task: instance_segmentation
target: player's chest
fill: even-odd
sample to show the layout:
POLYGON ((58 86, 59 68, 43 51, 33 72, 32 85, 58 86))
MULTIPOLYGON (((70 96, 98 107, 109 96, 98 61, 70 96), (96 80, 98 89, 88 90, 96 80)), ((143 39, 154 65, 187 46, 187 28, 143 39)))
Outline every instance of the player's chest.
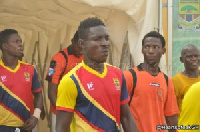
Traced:
POLYGON ((90 75, 88 76, 82 76, 80 79, 80 86, 81 92, 85 91, 86 92, 91 96, 95 98, 108 97, 106 96, 112 97, 116 96, 120 96, 121 92, 121 81, 117 76, 113 75, 112 75, 108 77, 101 78, 97 76, 90 75))
POLYGON ((31 85, 32 81, 32 76, 30 71, 22 71, 20 70, 16 72, 13 72, 5 70, 0 69, 0 82, 4 84, 6 87, 13 88, 17 86, 17 87, 21 87, 24 86, 22 87, 26 86, 24 87, 31 85))

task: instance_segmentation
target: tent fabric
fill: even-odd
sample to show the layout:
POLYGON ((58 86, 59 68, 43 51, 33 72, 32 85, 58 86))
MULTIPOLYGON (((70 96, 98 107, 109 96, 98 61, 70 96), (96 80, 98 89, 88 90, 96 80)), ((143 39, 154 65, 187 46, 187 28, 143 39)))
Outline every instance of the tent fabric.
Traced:
MULTIPOLYGON (((19 33, 22 38, 24 46, 24 55, 23 61, 34 64, 37 69, 43 88, 46 109, 48 109, 49 103, 47 95, 47 83, 44 79, 51 57, 61 49, 66 47, 70 44, 72 36, 73 36, 80 22, 81 21, 89 17, 98 17, 104 21, 109 33, 111 41, 111 51, 108 60, 108 62, 119 67, 123 70, 138 64, 143 61, 143 56, 141 52, 141 44, 143 36, 150 31, 158 28, 158 1, 152 0, 0 0, 0 30, 7 28, 13 28, 19 31, 19 33)), ((165 61, 165 57, 162 57, 161 62, 161 68, 166 72, 165 61)), ((40 131, 47 131, 47 128, 39 127, 40 131)))

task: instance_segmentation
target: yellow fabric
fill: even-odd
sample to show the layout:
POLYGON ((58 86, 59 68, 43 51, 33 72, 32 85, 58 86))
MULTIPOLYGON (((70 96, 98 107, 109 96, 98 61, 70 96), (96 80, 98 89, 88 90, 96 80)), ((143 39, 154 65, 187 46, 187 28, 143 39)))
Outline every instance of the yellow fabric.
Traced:
POLYGON ((88 71, 89 71, 95 75, 101 77, 99 78, 104 78, 106 76, 107 72, 106 62, 105 64, 104 62, 104 70, 101 74, 91 68, 84 63, 84 61, 82 61, 82 66, 88 71))
MULTIPOLYGON (((182 103, 182 111, 180 115, 179 122, 179 126, 181 125, 185 126, 192 125, 199 125, 200 127, 200 82, 196 82, 198 83, 193 84, 189 89, 187 93, 186 93, 182 103)), ((184 131, 182 132, 200 132, 200 128, 199 130, 179 130, 180 132, 184 131)))
POLYGON ((28 111, 30 111, 30 107, 29 109, 28 107, 22 99, 21 99, 9 90, 9 88, 8 88, 1 82, 0 81, 0 86, 13 97, 19 101, 19 102, 23 104, 28 111))
POLYGON ((6 109, 2 106, 0 104, 0 114, 1 120, 0 121, 0 125, 14 126, 18 127, 16 126, 23 126, 23 124, 24 124, 22 120, 21 120, 15 115, 11 112, 6 109))
POLYGON ((200 81, 200 76, 197 78, 190 78, 186 76, 184 76, 182 72, 179 72, 179 73, 175 75, 172 79, 174 86, 174 88, 177 100, 178 106, 181 114, 181 110, 182 100, 185 94, 188 90, 191 85, 199 81, 200 81))
POLYGON ((0 61, 0 65, 1 65, 9 71, 11 72, 15 72, 13 73, 17 72, 20 67, 20 62, 22 61, 18 61, 18 65, 14 68, 16 69, 12 69, 4 65, 3 60, 2 62, 2 58, 0 61))
POLYGON ((80 67, 78 66, 76 66, 76 67, 63 77, 58 87, 57 99, 56 103, 56 107, 59 107, 66 108, 74 110, 75 104, 76 106, 76 99, 78 94, 77 90, 76 85, 72 79, 70 77, 74 71, 78 68, 80 67), (65 93, 67 93, 67 97, 66 95, 65 93))
POLYGON ((70 126, 70 131, 73 132, 99 132, 93 128, 87 123, 82 119, 75 113, 74 114, 71 125, 70 126))

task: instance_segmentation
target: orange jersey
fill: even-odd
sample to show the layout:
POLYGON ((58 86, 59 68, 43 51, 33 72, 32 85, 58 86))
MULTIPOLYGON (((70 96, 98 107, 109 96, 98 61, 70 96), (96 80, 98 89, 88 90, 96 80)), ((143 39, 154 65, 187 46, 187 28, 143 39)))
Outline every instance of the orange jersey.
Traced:
MULTIPOLYGON (((134 93, 130 107, 132 113, 136 121, 136 122, 139 132, 157 132, 156 127, 158 125, 164 125, 164 116, 172 116, 179 113, 175 95, 174 92, 174 88, 172 82, 170 78, 168 78, 168 87, 163 73, 161 71, 157 76, 153 76, 147 72, 142 69, 141 65, 138 66, 133 68, 136 73, 137 79, 136 87, 135 88, 134 93)), ((133 80, 132 74, 128 71, 124 71, 124 75, 126 79, 128 91, 130 95, 131 94, 133 86, 133 80)), ((158 131, 161 132, 163 131, 158 131)))
MULTIPOLYGON (((46 77, 46 80, 55 84, 59 84, 60 81, 62 77, 66 74, 78 64, 81 63, 81 62, 83 58, 83 56, 82 56, 78 58, 75 56, 74 56, 72 52, 70 52, 69 48, 70 46, 66 48, 59 52, 53 56, 51 61, 50 64, 46 77), (65 53, 66 57, 65 59, 64 55, 61 52, 65 53)), ((51 105, 50 104, 51 110, 53 113, 57 113, 56 112, 55 108, 51 105)))

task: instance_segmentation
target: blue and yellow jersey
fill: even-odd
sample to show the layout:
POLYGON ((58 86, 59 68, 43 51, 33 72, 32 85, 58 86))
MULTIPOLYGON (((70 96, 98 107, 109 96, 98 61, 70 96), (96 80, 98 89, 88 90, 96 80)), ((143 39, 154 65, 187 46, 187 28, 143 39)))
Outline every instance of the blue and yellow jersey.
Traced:
POLYGON ((126 82, 121 70, 105 63, 104 66, 104 72, 101 74, 87 66, 83 61, 81 64, 77 66, 73 69, 68 74, 63 77, 58 87, 57 101, 56 106, 56 110, 60 110, 70 112, 74 112, 74 114, 71 125, 71 132, 92 131, 119 131, 120 127, 120 105, 123 104, 128 103, 129 99, 128 93, 126 87, 126 82))
POLYGON ((18 127, 23 126, 24 122, 28 119, 33 112, 34 108, 33 105, 33 96, 32 92, 39 92, 41 89, 38 78, 35 68, 31 65, 18 61, 18 64, 14 70, 7 67, 4 64, 1 59, 0 64, 0 118, 0 125, 11 126, 16 126, 18 127))

